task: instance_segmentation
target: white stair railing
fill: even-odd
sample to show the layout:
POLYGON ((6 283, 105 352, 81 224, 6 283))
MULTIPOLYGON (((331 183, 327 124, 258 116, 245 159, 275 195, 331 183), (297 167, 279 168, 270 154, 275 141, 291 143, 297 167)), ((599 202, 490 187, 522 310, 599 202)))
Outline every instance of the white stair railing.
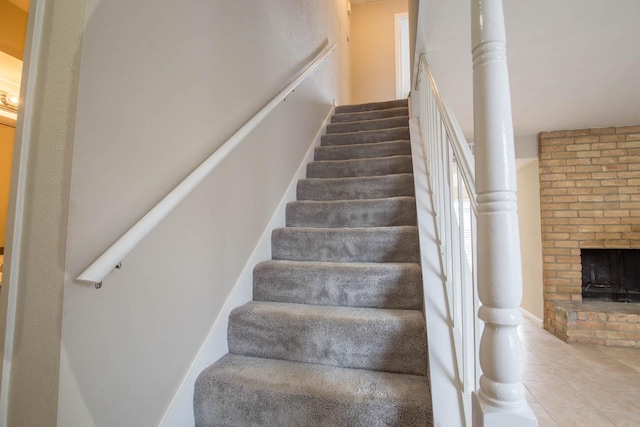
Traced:
POLYGON ((523 368, 522 350, 517 331, 522 318, 519 308, 522 296, 522 285, 516 191, 515 162, 502 0, 471 0, 474 91, 474 141, 476 160, 475 164, 468 145, 454 117, 439 91, 425 53, 420 56, 415 94, 419 96, 417 113, 422 141, 426 153, 428 174, 436 218, 436 228, 446 289, 450 323, 453 330, 457 372, 466 413, 472 405, 472 426, 537 426, 537 421, 526 400, 522 382, 523 368))
POLYGON ((477 356, 482 323, 477 320, 479 301, 476 290, 476 217, 477 213, 475 183, 474 162, 473 156, 460 128, 439 90, 426 55, 421 54, 415 94, 418 98, 418 119, 434 207, 436 215, 436 229, 441 258, 443 277, 445 284, 449 322, 453 330, 456 369, 466 410, 470 413, 471 393, 477 388, 480 374, 477 356))

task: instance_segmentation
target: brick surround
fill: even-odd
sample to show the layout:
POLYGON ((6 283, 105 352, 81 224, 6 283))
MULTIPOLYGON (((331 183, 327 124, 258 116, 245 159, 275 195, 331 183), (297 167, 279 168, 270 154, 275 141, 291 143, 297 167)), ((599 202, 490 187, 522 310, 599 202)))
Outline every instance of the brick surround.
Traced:
POLYGON ((545 306, 545 328, 566 341, 586 342, 617 346, 640 347, 640 304, 588 303, 589 307, 582 307, 581 268, 580 248, 640 248, 640 126, 545 132, 539 135, 540 190, 543 260, 543 290, 545 306), (624 326, 617 325, 618 313, 615 307, 619 304, 625 307, 624 326))

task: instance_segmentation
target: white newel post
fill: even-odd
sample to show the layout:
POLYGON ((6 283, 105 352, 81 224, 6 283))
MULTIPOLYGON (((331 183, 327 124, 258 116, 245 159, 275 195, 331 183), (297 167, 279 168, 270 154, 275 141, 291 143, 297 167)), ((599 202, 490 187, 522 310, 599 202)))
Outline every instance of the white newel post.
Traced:
POLYGON ((522 281, 516 191, 516 177, 513 132, 506 52, 504 18, 501 0, 471 0, 475 140, 476 152, 476 182, 478 207, 477 230, 478 293, 482 304, 478 315, 485 325, 480 344, 480 363, 483 373, 480 379, 480 386, 473 396, 473 425, 486 427, 503 426, 537 426, 537 421, 526 401, 524 387, 522 383, 523 367, 522 349, 517 332, 522 316, 519 310, 522 296, 522 281))

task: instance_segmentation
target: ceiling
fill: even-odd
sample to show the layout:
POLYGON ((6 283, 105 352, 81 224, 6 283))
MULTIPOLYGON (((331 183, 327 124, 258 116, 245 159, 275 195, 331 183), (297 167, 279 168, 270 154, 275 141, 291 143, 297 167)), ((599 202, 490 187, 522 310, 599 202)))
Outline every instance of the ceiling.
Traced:
MULTIPOLYGON (((640 0, 504 0, 514 133, 518 135, 534 135, 542 131, 640 124, 640 0)), ((420 2, 420 25, 417 52, 426 50, 442 91, 460 122, 466 137, 471 138, 473 133, 471 44, 469 27, 470 17, 468 0, 430 0, 420 2)))

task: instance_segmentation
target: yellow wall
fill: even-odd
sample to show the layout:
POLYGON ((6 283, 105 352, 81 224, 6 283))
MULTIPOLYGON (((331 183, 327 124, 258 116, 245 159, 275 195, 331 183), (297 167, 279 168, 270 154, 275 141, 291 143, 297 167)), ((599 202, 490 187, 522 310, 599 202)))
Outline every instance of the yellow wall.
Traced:
POLYGON ((396 99, 395 73, 395 14, 408 12, 408 0, 379 0, 352 6, 351 27, 351 68, 352 102, 359 103, 396 99))
MULTIPOLYGON (((0 0, 0 50, 16 58, 22 60, 25 40, 27 21, 27 13, 6 0, 0 0)), ((7 212, 10 185, 11 163, 13 149, 14 133, 14 128, 0 124, 0 247, 4 247, 7 212)))
POLYGON ((543 319, 542 254, 539 187, 538 159, 524 166, 517 171, 518 193, 518 209, 521 249, 523 284, 523 295, 521 307, 538 318, 543 319))
POLYGON ((12 127, 0 124, 0 247, 4 247, 7 212, 9 193, 9 189, 11 170, 11 163, 14 141, 14 133, 15 129, 12 127))
POLYGON ((21 60, 23 59, 23 54, 27 22, 27 13, 6 0, 0 0, 0 50, 21 60))

